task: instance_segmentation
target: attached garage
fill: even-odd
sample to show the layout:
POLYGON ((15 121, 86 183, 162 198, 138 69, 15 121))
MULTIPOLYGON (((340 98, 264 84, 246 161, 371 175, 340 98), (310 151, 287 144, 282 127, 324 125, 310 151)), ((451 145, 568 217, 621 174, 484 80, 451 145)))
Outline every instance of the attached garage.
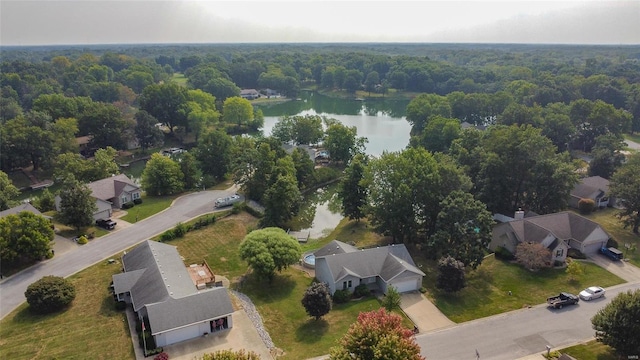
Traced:
POLYGON ((597 253, 600 249, 602 247, 606 246, 607 241, 601 241, 599 242, 591 243, 587 244, 583 244, 582 248, 582 252, 586 255, 592 255, 597 253))
POLYGON ((392 286, 396 288, 397 291, 401 293, 413 291, 420 289, 422 285, 422 280, 420 276, 417 276, 413 273, 405 273, 389 282, 388 286, 392 286))
POLYGON ((164 346, 191 339, 195 338, 201 335, 199 323, 186 327, 165 332, 160 334, 155 335, 156 345, 159 346, 164 346))

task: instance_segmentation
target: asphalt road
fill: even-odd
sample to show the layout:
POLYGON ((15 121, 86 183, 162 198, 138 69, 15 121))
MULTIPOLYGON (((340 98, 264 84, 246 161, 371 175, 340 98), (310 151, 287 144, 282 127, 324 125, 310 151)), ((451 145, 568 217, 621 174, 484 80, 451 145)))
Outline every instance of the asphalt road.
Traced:
POLYGON ((171 228, 180 222, 185 222, 200 215, 214 211, 213 205, 215 198, 228 196, 234 194, 233 189, 196 192, 180 197, 173 203, 171 207, 162 212, 127 227, 96 239, 76 249, 37 264, 21 272, 3 280, 0 284, 0 318, 4 317, 25 301, 24 293, 28 285, 47 275, 67 277, 90 266, 171 228))
POLYGON ((416 339, 421 348, 421 352, 427 359, 454 360, 476 359, 476 350, 481 360, 511 360, 546 351, 546 345, 556 348, 564 347, 593 338, 595 334, 590 319, 619 293, 640 288, 640 282, 619 285, 607 290, 606 297, 590 301, 580 301, 578 305, 568 306, 561 309, 549 309, 546 305, 542 305, 463 323, 449 328, 417 336, 416 339))

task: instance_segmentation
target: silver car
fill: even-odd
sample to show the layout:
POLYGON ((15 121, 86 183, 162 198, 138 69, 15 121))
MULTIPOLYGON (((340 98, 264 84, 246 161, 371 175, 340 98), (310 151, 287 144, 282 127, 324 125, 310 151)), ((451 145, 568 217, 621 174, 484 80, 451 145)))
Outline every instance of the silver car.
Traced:
POLYGON ((605 294, 605 289, 596 286, 592 286, 584 290, 579 293, 579 297, 584 300, 587 301, 598 298, 603 297, 605 294))

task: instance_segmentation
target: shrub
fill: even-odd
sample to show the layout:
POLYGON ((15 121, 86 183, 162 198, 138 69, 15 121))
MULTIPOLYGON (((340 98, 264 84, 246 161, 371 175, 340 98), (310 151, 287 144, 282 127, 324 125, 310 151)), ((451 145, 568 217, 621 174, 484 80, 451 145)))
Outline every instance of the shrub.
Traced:
POLYGON ((163 352, 162 352, 158 354, 154 357, 154 360, 169 360, 169 355, 167 353, 163 352))
POLYGON ((125 310, 127 305, 126 302, 122 301, 119 301, 115 302, 115 310, 120 311, 125 310))
POLYGON ((88 243, 88 240, 86 236, 84 235, 80 237, 77 242, 78 244, 83 245, 88 243))
POLYGON ((591 199, 584 198, 579 200, 578 204, 578 208, 581 214, 588 214, 592 212, 595 208, 595 201, 591 199))
POLYGON ((43 314, 50 313, 61 310, 70 304, 74 299, 76 295, 75 288, 71 282, 61 277, 53 276, 46 276, 29 285, 25 293, 25 296, 32 312, 43 314))
POLYGON ((245 208, 245 204, 243 203, 234 203, 231 212, 231 214, 238 214, 245 208))
POLYGON ((160 239, 163 242, 169 241, 175 239, 176 237, 174 231, 171 229, 167 230, 161 234, 160 239))
POLYGON ((389 312, 400 308, 401 302, 401 298, 400 294, 394 286, 388 286, 387 293, 383 299, 381 303, 384 308, 389 312))
POLYGON ((173 228, 173 232, 174 238, 181 238, 190 230, 190 226, 183 223, 179 223, 173 228))
POLYGON ((136 198, 138 199, 134 199, 133 202, 134 204, 139 205, 137 204, 142 204, 143 200, 140 198, 136 198))
POLYGON ((355 288, 353 296, 356 297, 364 297, 369 295, 370 293, 369 289, 368 288, 365 284, 360 284, 355 288))
POLYGON ((351 293, 347 290, 337 290, 334 292, 333 299, 334 303, 338 304, 343 303, 345 303, 349 301, 351 297, 351 293))
POLYGON ((516 255, 517 261, 528 269, 533 270, 537 270, 544 267, 549 267, 550 265, 551 252, 539 243, 533 243, 521 242, 516 249, 516 255))
POLYGON ((585 259, 587 258, 586 255, 585 255, 577 249, 573 248, 569 248, 566 256, 575 259, 585 259))
POLYGON ((135 206, 134 202, 127 202, 123 204, 122 205, 122 209, 129 209, 135 206))
POLYGON ((502 246, 499 246, 495 251, 494 253, 496 258, 501 260, 505 260, 507 261, 512 260, 515 258, 514 256, 509 250, 502 246))

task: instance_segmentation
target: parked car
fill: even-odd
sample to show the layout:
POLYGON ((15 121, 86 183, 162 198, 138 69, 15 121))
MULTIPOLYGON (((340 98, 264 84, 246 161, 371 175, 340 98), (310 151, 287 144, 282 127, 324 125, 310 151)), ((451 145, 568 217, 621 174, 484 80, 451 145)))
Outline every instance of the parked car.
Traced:
POLYGON ((602 247, 600 250, 601 253, 606 256, 610 258, 611 260, 616 261, 623 260, 624 256, 623 252, 615 248, 611 247, 602 247))
POLYGON ((219 208, 227 206, 230 206, 234 204, 242 201, 241 197, 238 195, 232 195, 232 196, 221 198, 216 199, 214 205, 215 208, 219 208))
POLYGON ((100 220, 96 220, 96 225, 108 230, 111 230, 115 228, 117 224, 117 223, 113 221, 110 219, 98 219, 100 220))
POLYGON ((566 305, 574 305, 579 302, 579 298, 571 293, 561 292, 559 295, 547 298, 547 302, 548 306, 559 309, 566 305))
POLYGON ((592 286, 587 288, 579 293, 579 297, 584 300, 588 301, 594 299, 602 297, 605 295, 605 291, 606 290, 601 287, 596 286, 592 286))

